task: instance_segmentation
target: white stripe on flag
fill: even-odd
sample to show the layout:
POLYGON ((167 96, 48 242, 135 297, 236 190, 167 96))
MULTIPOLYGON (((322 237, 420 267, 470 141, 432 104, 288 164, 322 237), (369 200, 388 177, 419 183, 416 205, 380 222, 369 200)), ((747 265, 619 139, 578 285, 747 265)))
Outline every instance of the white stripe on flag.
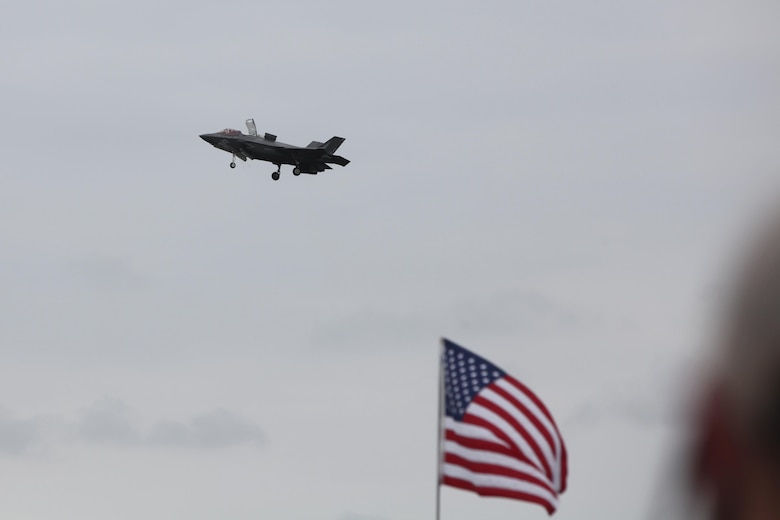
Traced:
POLYGON ((553 465, 555 481, 555 489, 560 489, 561 483, 561 473, 562 447, 561 440, 554 425, 550 421, 547 417, 525 393, 508 381, 502 378, 494 383, 498 386, 506 391, 519 402, 524 405, 545 428, 552 439, 554 443, 554 450, 556 463, 553 465))
POLYGON ((471 462, 489 464, 499 466, 523 473, 535 478, 543 482, 550 483, 546 475, 533 466, 506 455, 490 451, 473 449, 465 447, 454 441, 445 441, 444 453, 451 453, 471 462))
POLYGON ((556 460, 552 452, 552 448, 542 434, 528 417, 513 405, 511 402, 488 387, 480 394, 498 406, 511 416, 532 438, 541 451, 552 473, 555 471, 556 464, 556 460))
POLYGON ((508 443, 498 437, 491 431, 483 427, 471 424, 456 421, 450 417, 445 417, 444 425, 446 430, 451 430, 460 436, 474 439, 487 441, 502 445, 502 446, 511 447, 508 443))
POLYGON ((483 419, 492 424, 504 433, 523 454, 533 463, 539 468, 544 468, 532 449, 522 436, 503 418, 494 412, 472 401, 467 408, 466 414, 475 416, 483 419))
POLYGON ((539 497, 551 504, 555 510, 558 506, 558 502, 557 498, 544 488, 532 483, 508 477, 498 475, 475 473, 467 469, 460 466, 444 463, 442 472, 446 476, 456 478, 472 483, 478 488, 492 488, 501 489, 523 493, 539 497))

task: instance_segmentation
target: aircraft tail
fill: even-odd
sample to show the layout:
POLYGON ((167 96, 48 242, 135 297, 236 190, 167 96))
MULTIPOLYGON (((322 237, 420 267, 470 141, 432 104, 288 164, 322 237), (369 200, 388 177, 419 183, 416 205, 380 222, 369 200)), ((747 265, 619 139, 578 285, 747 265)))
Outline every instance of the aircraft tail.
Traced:
POLYGON ((312 141, 306 148, 313 149, 323 149, 330 155, 334 154, 341 145, 345 140, 345 138, 335 136, 323 143, 316 141, 312 141))
POLYGON ((345 166, 351 162, 347 159, 341 156, 334 155, 328 161, 341 166, 345 166))
POLYGON ((324 147, 328 154, 332 154, 336 152, 336 151, 341 145, 345 140, 344 138, 334 136, 330 139, 324 143, 323 147, 324 147))

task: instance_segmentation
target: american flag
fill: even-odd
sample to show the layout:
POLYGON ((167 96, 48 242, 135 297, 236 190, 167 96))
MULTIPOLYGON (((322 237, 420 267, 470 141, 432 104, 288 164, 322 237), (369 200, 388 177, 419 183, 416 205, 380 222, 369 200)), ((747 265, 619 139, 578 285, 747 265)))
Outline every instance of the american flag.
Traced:
POLYGON ((487 360, 448 340, 443 339, 442 368, 443 373, 444 415, 439 476, 441 484, 469 490, 483 496, 498 496, 531 502, 543 506, 551 516, 557 508, 559 495, 565 491, 567 478, 567 455, 565 445, 553 418, 546 407, 530 389, 487 360))

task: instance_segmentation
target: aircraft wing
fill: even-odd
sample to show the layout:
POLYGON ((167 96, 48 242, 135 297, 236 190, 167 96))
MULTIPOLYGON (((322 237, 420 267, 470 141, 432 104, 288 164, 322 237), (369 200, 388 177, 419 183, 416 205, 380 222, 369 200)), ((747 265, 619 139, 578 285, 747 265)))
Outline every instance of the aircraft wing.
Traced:
MULTIPOLYGON (((332 169, 328 163, 338 164, 345 167, 350 161, 340 156, 332 155, 324 148, 287 148, 283 149, 291 161, 285 164, 296 164, 301 171, 301 173, 316 174, 323 171, 332 169)), ((255 143, 249 142, 243 142, 236 152, 236 156, 243 159, 242 157, 257 158, 255 143)))
POLYGON ((294 160, 297 162, 302 173, 316 174, 326 170, 333 169, 325 161, 331 162, 325 149, 295 149, 291 154, 294 160))
POLYGON ((294 149, 290 152, 293 158, 299 162, 315 161, 325 156, 328 153, 323 149, 312 149, 301 148, 297 149, 294 149))
MULTIPOLYGON (((288 153, 291 159, 296 162, 300 163, 319 162, 327 153, 327 151, 323 149, 290 148, 289 148, 283 150, 288 153)), ((242 142, 240 148, 241 152, 247 156, 252 157, 257 146, 251 142, 242 142)))

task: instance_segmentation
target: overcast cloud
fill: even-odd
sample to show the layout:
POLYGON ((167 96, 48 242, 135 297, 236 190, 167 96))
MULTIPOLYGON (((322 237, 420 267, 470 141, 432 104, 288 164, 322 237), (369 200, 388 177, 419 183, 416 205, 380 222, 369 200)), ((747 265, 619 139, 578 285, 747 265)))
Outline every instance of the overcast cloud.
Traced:
MULTIPOLYGON (((527 383, 544 399, 560 424, 570 452, 571 480, 556 518, 622 519, 646 512, 663 462, 675 447, 678 422, 673 419, 713 333, 718 306, 712 287, 725 287, 743 236, 759 206, 778 193, 775 178, 780 168, 780 8, 772 1, 538 2, 534 1, 322 2, 58 2, 39 0, 0 7, 0 300, 0 517, 34 519, 174 518, 408 520, 434 515, 438 339, 444 335, 476 351, 527 383), (197 135, 230 127, 241 129, 249 117, 284 142, 303 145, 335 135, 347 138, 339 152, 353 162, 317 176, 270 178, 271 165, 251 161, 229 169, 230 155, 207 146, 197 135)), ((443 520, 547 516, 539 507, 447 489, 442 492, 443 520)))
POLYGON ((103 399, 73 418, 41 415, 23 419, 0 417, 0 452, 9 455, 22 455, 60 449, 68 449, 74 442, 85 445, 137 448, 186 448, 209 449, 230 447, 245 444, 261 446, 265 443, 265 435, 255 423, 228 410, 220 409, 198 414, 187 420, 160 420, 145 428, 138 424, 142 422, 138 412, 123 402, 115 399, 103 399))

